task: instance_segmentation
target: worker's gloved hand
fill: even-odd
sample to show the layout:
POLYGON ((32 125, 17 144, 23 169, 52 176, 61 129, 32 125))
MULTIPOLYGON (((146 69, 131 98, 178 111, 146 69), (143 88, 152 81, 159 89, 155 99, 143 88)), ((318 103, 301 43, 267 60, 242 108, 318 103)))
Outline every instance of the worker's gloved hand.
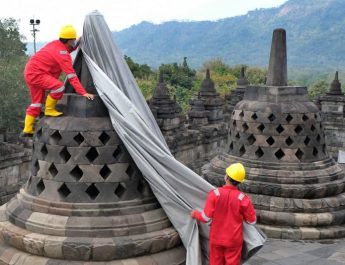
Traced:
POLYGON ((76 41, 76 48, 80 45, 81 39, 81 37, 79 37, 76 41))
POLYGON ((196 210, 192 210, 190 214, 191 217, 194 218, 195 218, 196 210))
POLYGON ((89 100, 93 100, 95 96, 95 95, 87 93, 83 95, 85 97, 89 99, 89 100))

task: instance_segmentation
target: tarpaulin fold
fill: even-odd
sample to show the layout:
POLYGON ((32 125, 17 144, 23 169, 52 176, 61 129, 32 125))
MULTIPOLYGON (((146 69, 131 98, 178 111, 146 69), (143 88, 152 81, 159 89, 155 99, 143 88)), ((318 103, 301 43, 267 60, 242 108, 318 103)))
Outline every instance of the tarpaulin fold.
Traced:
MULTIPOLYGON (((208 192, 214 187, 173 157, 155 120, 122 54, 113 41, 113 36, 100 12, 95 11, 86 16, 84 24, 81 45, 81 49, 98 93, 108 109, 113 127, 123 142, 131 156, 149 184, 153 192, 173 225, 178 232, 186 249, 186 265, 193 265, 207 264, 207 250, 209 227, 205 225, 198 225, 196 220, 190 218, 190 211, 195 208, 202 209, 208 192)), ((262 246, 263 241, 257 240, 261 243, 254 246, 262 246)))

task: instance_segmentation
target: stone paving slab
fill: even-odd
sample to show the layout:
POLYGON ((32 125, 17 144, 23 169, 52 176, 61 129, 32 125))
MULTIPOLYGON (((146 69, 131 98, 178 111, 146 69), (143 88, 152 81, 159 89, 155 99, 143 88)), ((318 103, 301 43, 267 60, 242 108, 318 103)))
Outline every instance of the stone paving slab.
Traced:
POLYGON ((309 264, 316 265, 345 265, 345 240, 338 240, 330 241, 332 240, 313 242, 295 241, 283 240, 269 239, 259 253, 242 265, 305 265, 309 264))

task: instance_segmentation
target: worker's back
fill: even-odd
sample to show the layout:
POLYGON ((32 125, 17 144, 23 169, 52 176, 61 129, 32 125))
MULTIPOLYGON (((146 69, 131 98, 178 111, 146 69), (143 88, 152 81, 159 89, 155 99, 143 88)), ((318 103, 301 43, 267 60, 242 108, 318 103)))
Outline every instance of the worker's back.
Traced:
POLYGON ((36 73, 38 72, 48 74, 58 79, 62 71, 61 64, 61 53, 65 53, 63 55, 70 55, 66 53, 69 53, 66 48, 64 44, 58 40, 56 40, 49 43, 43 47, 34 55, 30 59, 25 68, 25 73, 32 72, 36 73))
POLYGON ((243 241, 243 221, 251 223, 256 221, 256 215, 253 206, 249 197, 240 191, 235 187, 230 185, 226 185, 213 191, 215 195, 215 207, 211 224, 210 239, 213 244, 229 247, 238 247, 242 245, 243 241))

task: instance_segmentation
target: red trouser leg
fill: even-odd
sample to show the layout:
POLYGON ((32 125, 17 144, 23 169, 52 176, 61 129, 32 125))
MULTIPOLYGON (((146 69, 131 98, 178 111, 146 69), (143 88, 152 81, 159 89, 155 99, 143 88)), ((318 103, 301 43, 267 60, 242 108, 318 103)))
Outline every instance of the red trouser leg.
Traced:
POLYGON ((61 99, 65 89, 63 82, 54 77, 47 74, 38 74, 34 71, 25 71, 24 75, 27 85, 28 83, 29 88, 32 87, 38 87, 42 89, 43 90, 51 90, 50 94, 52 98, 53 98, 57 100, 61 99))
POLYGON ((241 247, 235 248, 225 248, 224 252, 225 260, 225 265, 240 265, 241 258, 242 246, 241 247))
POLYGON ((237 248, 230 248, 222 246, 211 244, 210 245, 209 264, 212 265, 240 265, 241 258, 242 246, 237 248))
POLYGON ((45 90, 51 90, 50 92, 50 96, 54 99, 58 100, 62 98, 65 88, 63 82, 55 78, 48 75, 45 75, 43 79, 44 79, 42 83, 43 83, 43 88, 44 86, 45 90))
POLYGON ((60 100, 64 92, 64 87, 63 82, 49 75, 44 74, 38 75, 35 73, 30 73, 25 72, 24 77, 29 88, 32 102, 32 104, 27 108, 26 113, 30 115, 35 117, 39 116, 44 98, 44 94, 45 90, 51 90, 50 94, 53 99, 60 100))
POLYGON ((210 243, 209 254, 209 265, 225 265, 224 248, 224 247, 210 243))
POLYGON ((38 117, 41 111, 42 104, 44 99, 44 90, 40 87, 27 84, 29 88, 31 99, 31 103, 26 110, 26 114, 30 115, 34 117, 38 117))

